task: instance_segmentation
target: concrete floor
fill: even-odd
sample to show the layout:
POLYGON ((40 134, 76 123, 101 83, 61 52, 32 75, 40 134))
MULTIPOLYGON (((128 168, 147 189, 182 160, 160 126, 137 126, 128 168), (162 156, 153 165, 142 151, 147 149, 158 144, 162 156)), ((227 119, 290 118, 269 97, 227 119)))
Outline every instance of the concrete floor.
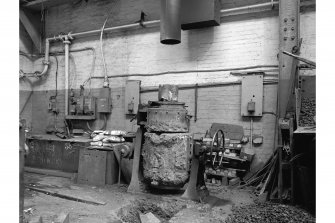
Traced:
POLYGON ((128 206, 139 200, 151 201, 159 204, 163 202, 169 203, 174 202, 182 203, 184 208, 180 210, 170 219, 163 219, 167 222, 179 223, 183 222, 224 222, 231 210, 233 206, 237 206, 254 203, 256 197, 246 190, 229 189, 228 187, 220 186, 208 186, 210 193, 209 199, 203 203, 182 200, 179 193, 159 195, 161 194, 131 194, 126 192, 128 185, 115 185, 100 187, 78 184, 73 183, 70 179, 59 177, 55 177, 29 173, 25 173, 25 177, 24 181, 26 186, 42 189, 98 202, 105 202, 105 205, 95 205, 78 202, 56 197, 38 192, 33 191, 26 188, 24 198, 24 211, 32 207, 32 213, 25 213, 25 219, 30 220, 37 216, 42 216, 44 222, 52 222, 62 213, 70 213, 70 222, 97 223, 104 222, 116 222, 117 218, 116 216, 120 208, 128 206))

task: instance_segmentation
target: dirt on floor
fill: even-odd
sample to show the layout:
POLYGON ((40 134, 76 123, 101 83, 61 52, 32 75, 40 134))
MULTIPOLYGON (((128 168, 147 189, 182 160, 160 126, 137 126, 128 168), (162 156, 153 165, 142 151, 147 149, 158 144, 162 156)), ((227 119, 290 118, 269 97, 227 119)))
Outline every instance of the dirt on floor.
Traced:
MULTIPOLYGON (((25 173, 25 186, 24 209, 26 210, 25 217, 26 221, 41 216, 44 222, 53 222, 62 213, 69 213, 71 223, 107 223, 126 222, 135 223, 140 222, 140 215, 151 213, 162 222, 178 223, 193 222, 191 223, 222 222, 239 222, 233 221, 237 208, 247 207, 251 205, 256 205, 258 198, 249 190, 242 190, 234 189, 223 186, 219 186, 207 185, 211 195, 205 199, 202 203, 181 199, 182 191, 166 192, 162 194, 156 192, 141 194, 133 194, 127 193, 127 185, 107 185, 103 187, 98 187, 90 185, 76 184, 69 179, 60 177, 55 177, 29 173, 25 173), (91 204, 65 199, 34 191, 37 189, 78 198, 94 202, 97 204, 91 204)), ((286 213, 296 213, 294 211, 286 213)), ((262 221, 252 221, 255 222, 264 222, 262 221)))

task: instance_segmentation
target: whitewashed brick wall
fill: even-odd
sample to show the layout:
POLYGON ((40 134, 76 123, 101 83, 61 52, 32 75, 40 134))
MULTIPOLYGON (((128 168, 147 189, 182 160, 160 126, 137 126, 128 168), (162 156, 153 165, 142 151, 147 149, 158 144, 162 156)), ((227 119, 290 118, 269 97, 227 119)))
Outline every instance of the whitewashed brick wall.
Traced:
MULTIPOLYGON (((182 32, 181 44, 170 46, 160 44, 159 39, 160 35, 158 27, 118 33, 105 34, 103 46, 108 71, 108 75, 148 73, 183 70, 213 69, 259 65, 278 65, 277 57, 279 41, 278 26, 278 15, 272 15, 252 17, 246 19, 222 20, 219 27, 210 28, 182 32)), ((199 89, 198 116, 198 122, 191 121, 191 131, 203 133, 210 127, 211 123, 216 122, 239 124, 244 127, 245 135, 249 135, 249 119, 243 119, 240 115, 240 99, 241 85, 199 89)), ((52 8, 47 14, 47 33, 51 36, 59 32, 80 31, 91 29, 100 29, 106 14, 98 10, 107 7, 106 1, 101 1, 100 5, 79 9, 71 9, 68 5, 52 8)), ((228 72, 175 74, 147 77, 132 77, 128 79, 142 80, 142 87, 164 84, 186 84, 233 81, 240 79, 228 72)), ((273 150, 275 119, 273 115, 265 114, 262 118, 254 121, 254 134, 264 135, 264 144, 256 149, 256 162, 265 162, 273 150)), ((142 9, 135 4, 141 4, 149 15, 150 19, 158 19, 157 1, 149 3, 145 0, 137 1, 121 1, 121 11, 106 25, 110 26, 130 23, 138 18, 134 14, 142 9)), ((108 128, 125 128, 128 121, 124 117, 124 89, 125 81, 129 78, 110 78, 110 85, 112 89, 113 110, 108 123, 108 128)), ((93 56, 91 51, 71 53, 73 60, 70 60, 70 79, 72 87, 77 88, 89 77, 91 69, 93 56)), ((309 11, 301 15, 301 35, 303 42, 301 55, 311 59, 315 58, 315 11, 309 11)), ((74 40, 70 49, 77 49, 85 47, 95 47, 96 55, 94 76, 104 76, 98 36, 74 40)), ((47 76, 41 83, 35 83, 34 91, 55 90, 55 59, 51 56, 51 65, 47 76)), ((276 85, 264 85, 264 110, 272 112, 276 111, 276 85)), ((194 89, 180 90, 178 100, 186 102, 190 114, 194 115, 194 89)), ((58 89, 64 89, 64 56, 58 56, 59 61, 58 80, 58 89)), ((157 99, 157 92, 141 93, 141 102, 157 99)), ((96 88, 102 87, 103 79, 93 79, 91 87, 96 88)), ((33 69, 42 70, 42 59, 35 61, 33 69)), ((53 44, 50 51, 63 49, 63 44, 53 44)), ((266 75, 277 75, 278 72, 268 71, 266 75)), ((101 124, 97 121, 96 126, 101 124)))

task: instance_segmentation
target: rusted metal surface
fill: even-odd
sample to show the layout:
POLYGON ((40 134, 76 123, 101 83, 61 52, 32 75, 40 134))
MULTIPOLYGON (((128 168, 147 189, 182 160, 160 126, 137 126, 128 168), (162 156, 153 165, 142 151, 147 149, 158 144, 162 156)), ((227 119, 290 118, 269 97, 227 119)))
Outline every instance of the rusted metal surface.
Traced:
POLYGON ((184 104, 161 104, 161 106, 153 107, 149 107, 147 111, 147 122, 146 127, 149 132, 189 132, 189 117, 187 111, 184 107, 184 104))
POLYGON ((107 157, 107 153, 106 151, 102 151, 85 149, 81 149, 79 155, 78 181, 78 183, 95 185, 102 186, 100 185, 105 185, 106 179, 106 169, 107 157))
POLYGON ((290 56, 283 54, 283 51, 286 51, 294 53, 298 53, 299 47, 299 42, 300 36, 299 32, 300 28, 299 26, 300 0, 280 0, 279 3, 279 46, 280 50, 279 57, 279 93, 278 97, 279 103, 279 117, 284 118, 286 114, 289 102, 290 97, 292 97, 293 93, 294 80, 296 75, 296 69, 298 62, 296 59, 290 56))
POLYGON ((189 165, 191 156, 190 147, 191 135, 186 133, 166 134, 164 133, 160 135, 153 133, 147 133, 144 134, 145 141, 142 149, 143 163, 143 173, 145 180, 154 186, 173 187, 181 187, 185 184, 189 177, 189 165))
POLYGON ((158 100, 161 101, 178 101, 178 86, 176 85, 159 85, 158 100))
POLYGON ((58 140, 60 141, 52 140, 28 139, 28 145, 30 149, 30 152, 27 156, 25 165, 29 167, 43 168, 56 170, 60 170, 66 172, 78 172, 79 152, 80 148, 82 148, 88 145, 86 142, 79 142, 73 143, 66 141, 58 140))

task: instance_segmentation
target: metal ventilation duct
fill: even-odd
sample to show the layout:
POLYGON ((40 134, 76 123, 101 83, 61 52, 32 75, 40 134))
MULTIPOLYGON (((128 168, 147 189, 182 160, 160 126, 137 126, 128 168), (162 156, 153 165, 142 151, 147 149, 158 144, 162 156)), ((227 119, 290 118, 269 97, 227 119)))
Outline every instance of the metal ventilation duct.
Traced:
POLYGON ((202 28, 216 26, 220 25, 220 13, 221 5, 219 0, 183 0, 181 10, 181 29, 186 30, 202 28))
POLYGON ((181 41, 181 15, 180 17, 181 9, 181 4, 182 0, 161 0, 161 14, 160 25, 161 43, 164 44, 179 44, 181 41))

